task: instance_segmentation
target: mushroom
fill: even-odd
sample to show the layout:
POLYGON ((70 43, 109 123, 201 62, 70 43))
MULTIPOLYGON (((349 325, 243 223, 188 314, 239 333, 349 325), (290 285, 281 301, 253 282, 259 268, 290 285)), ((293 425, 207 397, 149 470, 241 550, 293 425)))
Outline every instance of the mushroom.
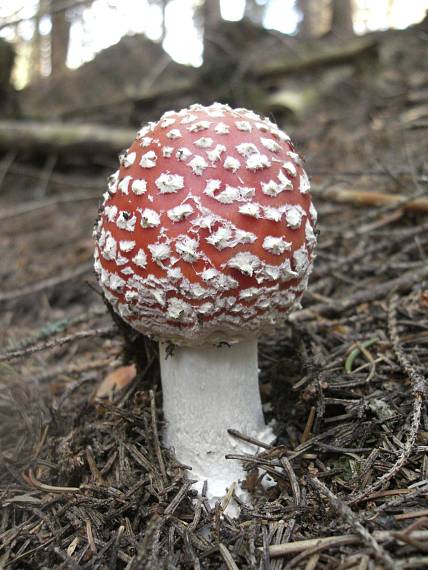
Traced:
POLYGON ((191 477, 200 483, 208 480, 208 497, 221 497, 230 485, 246 478, 241 463, 223 457, 244 448, 226 432, 230 427, 265 442, 273 441, 272 429, 265 425, 258 384, 257 338, 282 324, 290 310, 295 310, 306 287, 314 256, 316 213, 311 201, 308 177, 289 137, 268 119, 247 110, 216 103, 206 107, 196 104, 177 112, 166 112, 159 121, 143 127, 131 147, 121 155, 121 167, 111 177, 95 229, 95 268, 105 296, 116 312, 135 329, 159 342, 165 423, 164 443, 174 449, 178 460, 192 468, 191 477))

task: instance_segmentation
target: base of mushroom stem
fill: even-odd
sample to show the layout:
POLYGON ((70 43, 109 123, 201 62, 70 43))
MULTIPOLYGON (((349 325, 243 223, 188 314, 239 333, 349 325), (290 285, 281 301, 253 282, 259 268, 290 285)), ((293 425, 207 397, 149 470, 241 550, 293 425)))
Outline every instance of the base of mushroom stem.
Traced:
MULTIPOLYGON (((246 489, 243 488, 243 484, 249 473, 244 470, 240 461, 231 459, 226 462, 230 462, 229 470, 229 478, 225 479, 215 477, 215 466, 212 470, 206 469, 203 472, 199 472, 194 469, 187 471, 187 477, 192 480, 197 480, 192 486, 200 496, 204 491, 205 495, 211 507, 223 499, 230 489, 234 484, 234 494, 245 504, 250 504, 250 496, 246 489), (206 490, 203 490, 206 483, 206 490)), ((263 451, 260 447, 243 442, 228 435, 231 440, 230 444, 233 449, 233 454, 248 454, 253 455, 258 452, 263 451)), ((265 444, 271 444, 276 438, 271 425, 267 425, 261 433, 252 433, 252 437, 265 444)), ((227 507, 226 512, 229 516, 234 517, 239 515, 240 509, 236 503, 232 500, 227 507)), ((224 461, 224 456, 219 456, 218 461, 224 461)))
POLYGON ((246 503, 250 499, 241 486, 247 475, 239 460, 225 459, 226 455, 254 454, 259 448, 229 435, 227 429, 233 429, 265 443, 271 443, 274 439, 272 428, 265 426, 258 383, 257 339, 250 340, 229 346, 176 347, 171 355, 167 355, 165 344, 160 343, 160 355, 164 416, 167 423, 164 438, 166 445, 174 449, 178 461, 192 468, 187 475, 197 481, 195 488, 201 493, 204 481, 207 481, 207 497, 212 505, 223 497, 232 484, 236 483, 235 492, 246 503))

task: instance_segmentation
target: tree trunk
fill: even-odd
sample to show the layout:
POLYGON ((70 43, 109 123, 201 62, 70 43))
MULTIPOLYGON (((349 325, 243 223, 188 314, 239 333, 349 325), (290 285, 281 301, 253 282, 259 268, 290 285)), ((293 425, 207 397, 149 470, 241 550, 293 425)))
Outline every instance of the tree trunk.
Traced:
POLYGON ((206 32, 208 29, 208 32, 213 29, 215 30, 221 20, 220 0, 205 0, 203 7, 203 13, 204 25, 206 32))
POLYGON ((221 17, 220 0, 205 0, 201 10, 202 15, 203 25, 204 61, 211 61, 214 59, 217 49, 216 38, 219 25, 222 19, 221 17))
POLYGON ((160 43, 162 44, 165 39, 167 31, 166 28, 166 9, 168 4, 168 0, 160 0, 159 5, 161 10, 162 16, 161 30, 161 34, 160 43))
POLYGON ((41 76, 46 68, 45 62, 43 60, 43 54, 46 41, 46 38, 40 34, 40 23, 43 17, 49 14, 50 6, 50 0, 39 0, 38 10, 34 20, 34 34, 31 43, 30 83, 37 81, 41 76))
MULTIPOLYGON (((70 23, 67 17, 67 12, 64 10, 52 13, 51 48, 51 76, 56 77, 62 74, 66 69, 66 60, 68 51, 70 30, 70 23)), ((62 0, 51 0, 51 9, 55 9, 58 4, 62 3, 62 0)))
POLYGON ((299 30, 299 35, 303 38, 311 38, 317 36, 317 29, 316 6, 316 0, 298 0, 298 8, 302 15, 302 19, 300 23, 299 30))
POLYGON ((41 37, 39 29, 40 20, 40 16, 36 15, 34 22, 34 32, 33 36, 31 40, 31 46, 29 78, 30 83, 36 82, 39 79, 41 70, 41 37))
POLYGON ((11 45, 2 38, 0 38, 0 117, 12 117, 18 113, 17 103, 15 91, 11 84, 11 76, 14 63, 15 53, 11 45))
POLYGON ((354 33, 353 28, 353 0, 332 0, 332 11, 331 34, 339 38, 351 37, 354 33))
POLYGON ((255 0, 246 0, 245 8, 244 17, 248 19, 257 25, 262 26, 264 17, 265 9, 266 4, 260 4, 255 0))

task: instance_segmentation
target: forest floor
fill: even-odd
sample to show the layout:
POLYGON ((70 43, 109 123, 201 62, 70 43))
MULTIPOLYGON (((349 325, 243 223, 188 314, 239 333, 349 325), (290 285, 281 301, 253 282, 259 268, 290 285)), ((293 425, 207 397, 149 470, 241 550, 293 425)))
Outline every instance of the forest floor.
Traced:
POLYGON ((428 355, 428 184, 427 155, 428 79, 423 67, 428 55, 428 33, 421 30, 390 35, 378 69, 343 74, 338 88, 325 94, 304 118, 282 124, 305 157, 320 220, 318 256, 301 312, 291 315, 288 325, 260 343, 261 388, 268 420, 275 418, 276 443, 257 455, 244 458, 253 505, 242 505, 240 518, 232 519, 224 512, 229 502, 238 500, 232 493, 213 508, 192 491, 183 471, 159 439, 163 422, 156 346, 115 326, 103 304, 92 269, 92 227, 106 174, 115 169, 115 159, 100 159, 96 168, 62 167, 55 156, 25 160, 12 151, 3 156, 0 168, 0 344, 0 568, 124 569, 161 568, 367 569, 428 568, 428 418, 425 402, 428 355), (138 376, 121 391, 115 392, 102 381, 118 368, 126 378, 134 361, 138 376), (375 191, 396 199, 382 205, 365 203, 375 191), (275 483, 265 490, 261 479, 271 475, 275 483), (95 399, 101 384, 109 399, 95 399))

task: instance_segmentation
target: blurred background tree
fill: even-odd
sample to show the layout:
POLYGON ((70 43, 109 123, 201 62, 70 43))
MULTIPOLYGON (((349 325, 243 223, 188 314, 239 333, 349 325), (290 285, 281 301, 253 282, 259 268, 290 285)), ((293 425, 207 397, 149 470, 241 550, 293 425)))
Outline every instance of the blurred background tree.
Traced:
POLYGON ((314 0, 298 0, 298 8, 301 15, 301 19, 299 27, 299 35, 305 39, 318 36, 325 27, 326 2, 314 0))
MULTIPOLYGON (((50 0, 49 6, 49 10, 51 22, 50 42, 51 46, 51 76, 54 78, 63 73, 66 69, 66 63, 69 45, 70 35, 70 30, 71 22, 67 10, 62 10, 63 0, 50 0)), ((40 0, 40 8, 42 8, 44 3, 43 0, 40 0)))
POLYGON ((245 4, 244 17, 256 24, 262 26, 266 9, 269 3, 269 0, 246 0, 245 4))
POLYGON ((255 24, 308 39, 326 35, 345 41, 355 33, 359 35, 372 30, 394 27, 403 28, 422 19, 428 6, 428 0, 378 0, 374 2, 367 0, 140 0, 13 0, 2 0, 0 7, 0 36, 13 43, 17 54, 14 77, 15 85, 20 88, 45 76, 58 77, 69 67, 74 68, 91 59, 101 50, 117 42, 126 34, 144 33, 151 39, 162 44, 165 49, 177 62, 200 66, 204 34, 214 41, 213 32, 221 20, 239 20, 244 17, 255 24))
POLYGON ((345 39, 351 37, 354 33, 353 21, 355 9, 358 5, 356 0, 298 0, 298 8, 301 14, 301 20, 299 28, 299 33, 302 38, 313 38, 328 33, 336 38, 345 39))
POLYGON ((353 13, 354 11, 353 0, 332 0, 331 5, 331 31, 332 35, 341 38, 346 38, 353 35, 353 13))

